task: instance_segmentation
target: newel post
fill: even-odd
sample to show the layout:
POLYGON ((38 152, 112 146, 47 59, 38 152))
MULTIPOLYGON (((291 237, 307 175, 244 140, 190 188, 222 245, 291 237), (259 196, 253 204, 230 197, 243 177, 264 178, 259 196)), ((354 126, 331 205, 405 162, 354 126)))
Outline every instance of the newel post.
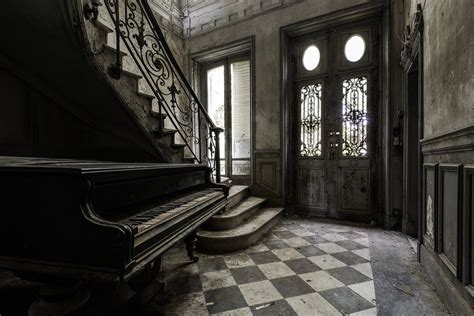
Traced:
POLYGON ((218 127, 211 127, 211 132, 214 133, 215 149, 215 153, 214 157, 216 172, 216 183, 220 183, 221 181, 220 159, 220 133, 224 131, 222 128, 218 127))

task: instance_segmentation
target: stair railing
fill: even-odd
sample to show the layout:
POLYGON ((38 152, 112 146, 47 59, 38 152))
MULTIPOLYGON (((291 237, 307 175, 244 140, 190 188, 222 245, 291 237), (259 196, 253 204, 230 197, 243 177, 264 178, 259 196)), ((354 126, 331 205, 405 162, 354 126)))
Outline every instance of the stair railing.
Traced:
POLYGON ((153 92, 158 102, 159 131, 164 131, 164 113, 168 117, 182 140, 196 162, 206 164, 214 170, 216 183, 221 181, 220 158, 220 134, 224 131, 214 123, 184 75, 169 46, 147 0, 104 0, 106 8, 115 27, 116 37, 116 63, 110 66, 109 70, 112 77, 119 79, 122 71, 122 58, 120 50, 121 43, 123 43, 139 69, 146 82, 153 92))

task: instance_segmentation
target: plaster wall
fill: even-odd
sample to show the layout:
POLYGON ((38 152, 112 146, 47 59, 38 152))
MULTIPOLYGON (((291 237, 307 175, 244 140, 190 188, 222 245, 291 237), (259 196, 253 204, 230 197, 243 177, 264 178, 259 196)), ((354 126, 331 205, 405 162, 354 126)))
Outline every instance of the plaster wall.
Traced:
POLYGON ((237 40, 251 36, 255 36, 255 68, 256 96, 255 115, 256 127, 255 136, 255 150, 279 150, 281 133, 288 133, 288 131, 281 131, 280 102, 280 27, 363 3, 370 2, 369 0, 323 0, 319 1, 306 1, 266 13, 241 22, 227 25, 199 35, 187 38, 185 42, 185 50, 188 55, 224 45, 237 40))
POLYGON ((184 65, 185 63, 183 29, 181 2, 180 0, 150 0, 149 3, 162 30, 168 44, 179 64, 184 65))
POLYGON ((193 36, 227 24, 237 22, 254 17, 256 15, 268 13, 269 11, 279 9, 304 1, 305 0, 181 0, 183 9, 186 13, 186 17, 183 21, 184 36, 193 36))
MULTIPOLYGON (((466 284, 473 283, 468 276, 473 273, 470 259, 473 255, 471 235, 473 228, 468 219, 472 210, 467 201, 473 201, 472 190, 463 190, 463 183, 468 184, 468 175, 461 170, 474 163, 474 47, 473 22, 474 4, 473 0, 448 0, 444 1, 426 0, 405 0, 405 21, 407 25, 417 10, 417 4, 421 3, 423 10, 423 113, 423 138, 421 145, 424 167, 437 166, 438 170, 434 181, 423 180, 423 189, 431 188, 430 199, 436 201, 434 217, 432 208, 422 207, 422 220, 424 227, 429 226, 432 233, 423 235, 420 248, 420 261, 439 292, 441 297, 452 313, 462 315, 472 314, 474 306, 474 295, 468 292, 466 284), (461 182, 450 184, 441 176, 449 166, 460 166, 459 170, 451 171, 461 182), (454 250, 451 261, 443 259, 443 255, 454 250), (457 221, 457 216, 465 216, 462 221, 457 221), (449 248, 443 249, 445 244, 451 244, 449 248)), ((428 204, 428 200, 424 194, 420 198, 424 206, 428 204)))
POLYGON ((428 138, 441 135, 459 129, 474 125, 474 6, 474 2, 470 0, 461 0, 439 1, 429 0, 425 1, 417 0, 405 1, 406 22, 415 13, 417 3, 426 4, 423 11, 424 25, 424 59, 424 137, 428 138))

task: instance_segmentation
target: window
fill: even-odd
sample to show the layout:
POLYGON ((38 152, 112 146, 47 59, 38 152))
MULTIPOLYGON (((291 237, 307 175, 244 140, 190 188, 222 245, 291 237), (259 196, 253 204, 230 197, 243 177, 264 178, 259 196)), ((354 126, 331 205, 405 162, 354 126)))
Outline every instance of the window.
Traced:
POLYGON ((320 60, 320 52, 317 46, 316 45, 312 45, 305 49, 305 50, 303 54, 303 58, 302 60, 304 68, 308 71, 312 71, 314 70, 318 67, 320 60))
POLYGON ((367 77, 350 78, 343 81, 342 122, 342 152, 343 156, 358 157, 363 157, 367 156, 367 136, 368 132, 367 107, 367 94, 368 90, 367 83, 367 77))
POLYGON ((250 172, 251 130, 251 65, 249 57, 244 56, 237 58, 229 58, 204 66, 205 98, 209 115, 216 125, 224 129, 224 133, 220 137, 221 174, 231 177, 248 177, 250 172))
POLYGON ((322 119, 321 121, 322 113, 322 84, 317 84, 315 85, 311 85, 303 86, 300 90, 301 99, 300 110, 300 129, 301 145, 300 154, 304 157, 310 157, 321 156, 322 152, 322 135, 321 131, 322 119))
POLYGON ((364 39, 359 35, 352 35, 346 42, 344 51, 346 59, 351 62, 357 62, 362 59, 365 53, 366 47, 366 45, 364 39))

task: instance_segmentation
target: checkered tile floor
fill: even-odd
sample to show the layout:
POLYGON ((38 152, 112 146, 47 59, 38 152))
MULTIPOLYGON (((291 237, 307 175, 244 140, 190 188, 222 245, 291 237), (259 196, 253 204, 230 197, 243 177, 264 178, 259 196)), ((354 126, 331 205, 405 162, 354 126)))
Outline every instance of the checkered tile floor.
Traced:
POLYGON ((376 304, 373 277, 370 259, 368 233, 362 228, 350 227, 304 219, 284 219, 280 224, 269 232, 260 243, 248 249, 232 254, 213 256, 201 254, 198 264, 179 265, 179 259, 165 257, 165 265, 172 263, 167 269, 174 269, 174 277, 167 281, 167 292, 172 301, 166 306, 166 315, 205 315, 209 314, 230 315, 338 315, 343 314, 376 315, 376 304), (172 264, 173 259, 178 266, 172 264))

